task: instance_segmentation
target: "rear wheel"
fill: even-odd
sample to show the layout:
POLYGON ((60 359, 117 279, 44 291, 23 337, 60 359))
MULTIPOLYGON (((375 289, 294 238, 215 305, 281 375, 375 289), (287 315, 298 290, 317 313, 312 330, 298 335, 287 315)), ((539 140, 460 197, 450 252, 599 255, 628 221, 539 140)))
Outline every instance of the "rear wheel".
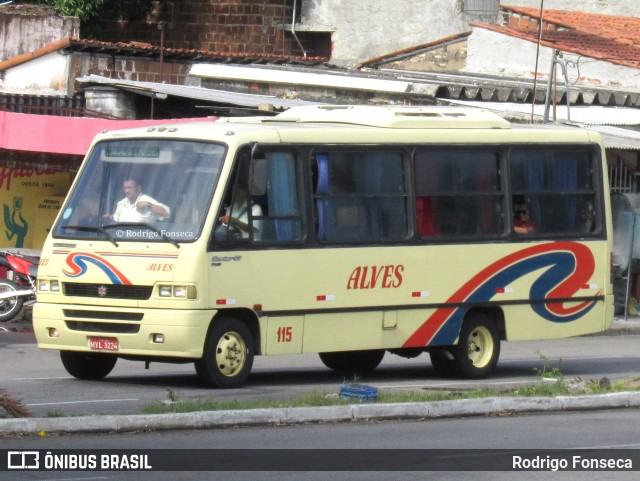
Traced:
POLYGON ((252 367, 254 356, 254 344, 253 337, 248 327, 239 320, 231 318, 225 318, 215 321, 207 337, 202 358, 195 362, 196 371, 201 381, 210 387, 225 388, 237 387, 245 382, 249 375, 252 367))
POLYGON ((464 322, 460 332, 459 343, 451 349, 453 356, 453 369, 458 376, 469 379, 477 379, 486 377, 493 371, 498 361, 500 352, 500 340, 496 324, 490 316, 483 313, 477 312, 471 314, 464 322))
POLYGON ((60 354, 63 365, 69 374, 79 379, 86 380, 97 380, 102 379, 108 375, 114 367, 117 361, 117 356, 113 355, 98 353, 73 352, 69 351, 61 351, 60 354))
MULTIPOLYGON (((21 297, 16 296, 0 299, 0 322, 8 321, 16 317, 22 308, 24 299, 21 297)), ((20 289, 16 283, 7 279, 0 279, 0 294, 14 292, 20 289)))
POLYGON ((352 374, 368 372, 373 371, 381 362, 385 354, 385 350, 365 350, 361 351, 331 352, 319 354, 321 361, 329 368, 340 372, 352 374))

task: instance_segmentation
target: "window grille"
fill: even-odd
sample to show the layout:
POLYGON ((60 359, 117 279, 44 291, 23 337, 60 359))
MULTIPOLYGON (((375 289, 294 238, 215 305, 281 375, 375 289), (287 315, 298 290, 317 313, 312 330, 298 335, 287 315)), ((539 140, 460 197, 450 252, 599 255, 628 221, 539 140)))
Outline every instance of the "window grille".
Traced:
POLYGON ((633 180, 634 176, 624 163, 621 158, 618 157, 611 161, 608 166, 608 170, 610 185, 610 189, 611 193, 618 192, 618 193, 633 192, 633 180))

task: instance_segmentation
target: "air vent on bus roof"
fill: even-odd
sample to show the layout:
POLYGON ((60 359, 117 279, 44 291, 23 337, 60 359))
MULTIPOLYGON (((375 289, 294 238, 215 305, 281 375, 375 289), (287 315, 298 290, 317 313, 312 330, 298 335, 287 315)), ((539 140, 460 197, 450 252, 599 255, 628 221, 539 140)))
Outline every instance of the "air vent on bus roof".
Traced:
POLYGON ((510 127, 510 123, 498 116, 483 109, 460 107, 432 106, 409 107, 405 106, 368 106, 364 105, 350 106, 323 106, 316 106, 294 107, 276 116, 262 121, 269 122, 323 123, 337 123, 390 128, 419 129, 502 129, 510 127))
POLYGON ((461 112, 455 111, 457 112, 443 112, 439 113, 435 112, 400 112, 396 113, 396 116, 404 116, 409 117, 413 116, 418 117, 429 117, 433 118, 438 117, 451 117, 462 118, 466 116, 465 112, 461 112))

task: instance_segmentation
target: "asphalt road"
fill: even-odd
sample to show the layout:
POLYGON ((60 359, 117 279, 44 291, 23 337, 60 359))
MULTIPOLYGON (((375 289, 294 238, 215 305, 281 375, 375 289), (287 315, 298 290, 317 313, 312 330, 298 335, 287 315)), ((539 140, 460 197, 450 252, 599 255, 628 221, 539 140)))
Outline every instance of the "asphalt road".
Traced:
POLYGON ((216 480, 325 480, 329 479, 382 481, 404 479, 472 480, 476 481, 511 480, 636 480, 640 462, 640 440, 636 427, 640 422, 640 413, 636 408, 612 411, 582 412, 470 418, 375 422, 354 424, 307 424, 279 426, 120 434, 88 434, 0 439, 6 449, 51 451, 91 449, 94 454, 123 449, 138 453, 165 449, 160 454, 152 453, 155 470, 164 465, 166 472, 15 472, 3 473, 2 480, 179 480, 183 481, 216 480), (514 456, 552 458, 575 455, 575 451, 560 450, 579 450, 580 454, 607 459, 634 459, 634 469, 571 471, 552 472, 548 469, 521 471, 511 471, 514 456), (207 462, 194 463, 192 456, 199 454, 218 459, 218 465, 207 462), (408 460, 407 450, 424 450, 408 460), (336 471, 334 466, 351 465, 351 470, 336 471), (170 464, 163 463, 162 456, 167 457, 170 464))
MULTIPOLYGON (((245 401, 259 399, 283 399, 314 391, 337 393, 345 380, 342 375, 327 369, 314 354, 289 356, 257 357, 252 374, 245 386, 237 389, 213 390, 200 387, 192 365, 153 364, 145 371, 143 363, 119 361, 114 370, 105 380, 97 382, 79 381, 68 375, 62 366, 57 351, 38 350, 30 332, 0 332, 0 387, 22 402, 35 416, 54 416, 138 413, 144 405, 168 401, 171 396, 184 400, 245 401)), ((547 358, 553 367, 559 367, 567 380, 579 377, 586 381, 597 381, 604 377, 611 379, 640 379, 640 335, 597 336, 548 341, 503 343, 501 359, 494 374, 488 379, 476 382, 437 378, 426 354, 410 360, 387 354, 379 369, 358 381, 375 386, 382 391, 418 391, 428 389, 458 390, 481 386, 488 387, 506 387, 539 381, 538 370, 542 368, 542 357, 547 358)))
MULTIPOLYGON (((232 472, 217 470, 143 473, 107 471, 95 472, 57 472, 3 473, 2 479, 13 480, 110 480, 179 479, 187 481, 218 479, 241 480, 300 479, 302 472, 278 469, 290 460, 302 463, 305 479, 390 480, 408 474, 385 470, 367 471, 317 471, 304 465, 307 456, 315 457, 358 456, 347 449, 361 449, 370 458, 395 456, 386 449, 452 449, 456 451, 436 459, 447 466, 437 472, 409 470, 412 479, 535 480, 548 479, 549 471, 490 472, 506 456, 525 450, 543 450, 543 455, 552 455, 558 448, 589 449, 604 456, 618 455, 621 449, 637 450, 640 446, 637 430, 639 410, 622 408, 611 411, 561 412, 534 414, 498 410, 491 416, 375 422, 252 426, 114 434, 105 429, 102 434, 44 434, 40 436, 0 435, 0 449, 31 449, 56 451, 62 449, 167 449, 170 454, 181 448, 180 457, 204 448, 238 450, 233 454, 242 460, 232 472), (241 469, 249 461, 255 456, 271 465, 260 471, 241 469), (501 449, 496 453, 472 452, 476 449, 501 449), (267 447, 285 451, 268 451, 267 447), (297 453, 292 449, 308 449, 297 453)), ((108 378, 100 382, 84 382, 73 379, 62 369, 57 352, 37 349, 31 332, 27 331, 0 331, 0 387, 21 400, 37 416, 59 416, 87 414, 96 419, 120 417, 94 415, 136 412, 145 404, 167 400, 169 390, 181 399, 241 400, 289 397, 311 391, 336 392, 344 379, 322 365, 316 355, 257 357, 252 376, 242 389, 211 390, 200 387, 191 365, 152 364, 147 372, 142 363, 120 362, 108 378)), ((409 361, 388 354, 380 368, 362 381, 384 390, 462 389, 480 386, 511 386, 540 381, 536 370, 542 368, 542 356, 561 370, 567 379, 640 379, 640 336, 625 328, 626 335, 596 336, 550 341, 504 343, 500 362, 493 376, 477 383, 435 378, 426 355, 409 361)), ((554 480, 636 479, 637 473, 626 471, 574 471, 553 474, 554 480)), ((63 424, 82 418, 61 418, 63 424)))

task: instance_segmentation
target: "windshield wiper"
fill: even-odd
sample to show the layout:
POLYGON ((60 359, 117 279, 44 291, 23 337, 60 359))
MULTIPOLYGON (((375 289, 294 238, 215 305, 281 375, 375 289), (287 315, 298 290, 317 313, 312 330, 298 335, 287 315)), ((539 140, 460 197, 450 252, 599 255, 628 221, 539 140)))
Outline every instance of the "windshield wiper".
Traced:
POLYGON ((170 243, 179 249, 180 247, 177 241, 169 237, 156 227, 150 224, 141 222, 119 222, 115 224, 104 225, 103 228, 123 227, 142 227, 147 228, 153 231, 159 235, 165 241, 170 243))
POLYGON ((115 239, 107 232, 105 231, 103 226, 98 227, 88 226, 70 225, 61 227, 64 229, 73 229, 85 232, 98 232, 104 235, 115 247, 119 247, 119 245, 115 239))

